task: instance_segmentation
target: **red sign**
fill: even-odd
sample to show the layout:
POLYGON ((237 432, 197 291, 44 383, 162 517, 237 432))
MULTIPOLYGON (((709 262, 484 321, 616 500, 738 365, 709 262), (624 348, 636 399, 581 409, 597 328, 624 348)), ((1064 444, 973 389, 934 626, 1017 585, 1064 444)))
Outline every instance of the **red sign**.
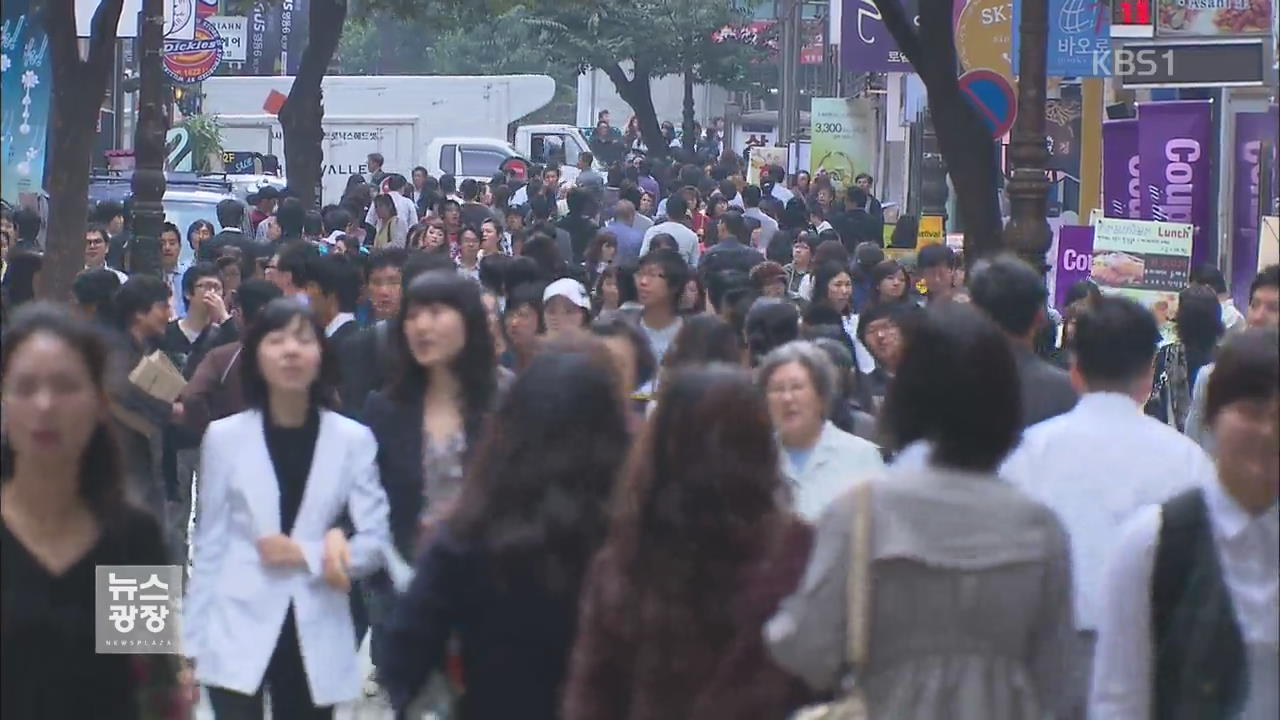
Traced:
POLYGON ((164 48, 163 63, 166 74, 175 82, 182 84, 192 84, 200 82, 211 76, 220 64, 223 53, 223 42, 215 27, 205 19, 198 19, 194 40, 164 40, 164 48))

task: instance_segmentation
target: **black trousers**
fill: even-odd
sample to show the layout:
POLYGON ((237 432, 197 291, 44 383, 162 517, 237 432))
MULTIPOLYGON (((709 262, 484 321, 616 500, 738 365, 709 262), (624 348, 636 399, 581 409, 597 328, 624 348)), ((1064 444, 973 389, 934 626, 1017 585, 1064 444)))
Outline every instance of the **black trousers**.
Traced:
POLYGON ((271 697, 273 718, 280 720, 333 720, 333 706, 317 708, 312 701, 302 660, 293 608, 289 608, 274 651, 268 664, 262 684, 254 695, 246 695, 222 688, 210 687, 208 691, 215 718, 219 720, 264 720, 263 689, 267 689, 271 697))

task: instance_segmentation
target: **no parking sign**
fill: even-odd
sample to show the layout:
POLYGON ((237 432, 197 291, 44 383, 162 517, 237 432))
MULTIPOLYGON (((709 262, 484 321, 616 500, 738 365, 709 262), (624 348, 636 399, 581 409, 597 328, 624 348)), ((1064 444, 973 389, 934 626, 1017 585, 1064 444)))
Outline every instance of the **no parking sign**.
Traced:
POLYGON ((984 69, 976 69, 962 75, 959 80, 961 90, 983 117, 994 138, 999 138, 1008 133, 1013 126, 1017 110, 1016 97, 1013 87, 1005 77, 995 71, 984 69))

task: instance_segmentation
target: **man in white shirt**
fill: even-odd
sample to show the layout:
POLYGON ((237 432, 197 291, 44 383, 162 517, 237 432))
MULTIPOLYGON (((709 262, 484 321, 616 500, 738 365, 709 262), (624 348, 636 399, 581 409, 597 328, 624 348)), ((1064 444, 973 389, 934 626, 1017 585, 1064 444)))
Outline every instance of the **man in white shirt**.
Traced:
POLYGON ((668 250, 661 250, 642 256, 634 277, 637 290, 637 298, 642 307, 639 326, 648 341, 657 367, 661 367, 662 360, 682 326, 682 320, 678 313, 679 298, 689 277, 689 269, 678 255, 668 250))
POLYGON ((761 225, 760 243, 759 250, 767 256, 769 244, 780 228, 777 221, 761 210, 759 206, 762 198, 761 189, 755 186, 746 186, 740 195, 746 208, 743 217, 756 219, 761 225))
POLYGON ((689 209, 688 202, 683 193, 675 193, 668 200, 667 208, 668 220, 654 225, 645 232, 640 252, 641 257, 648 253, 651 240, 656 235, 664 233, 672 236, 676 240, 681 255, 690 269, 696 269, 701 253, 698 236, 691 228, 692 221, 689 217, 689 209))
POLYGON ((1280 472, 1280 342, 1274 329, 1251 328, 1229 340, 1222 350, 1208 390, 1207 418, 1220 448, 1215 475, 1168 502, 1143 508, 1121 529, 1103 584, 1097 655, 1089 710, 1093 720, 1127 720, 1213 718, 1272 720, 1280 716, 1280 549, 1280 513, 1277 506, 1280 472))
POLYGON ((1150 392, 1153 362, 1160 335, 1153 315, 1135 302, 1119 297, 1104 297, 1077 320, 1072 384, 1084 394, 1072 410, 1027 428, 1021 443, 1003 465, 1001 475, 1058 514, 1071 536, 1077 629, 1081 632, 1080 655, 1076 668, 1085 672, 1075 678, 1074 707, 1082 719, 1087 696, 1088 670, 1098 618, 1104 560, 1119 540, 1118 529, 1130 515, 1144 505, 1159 503, 1213 476, 1212 462, 1197 445, 1166 425, 1142 413, 1142 406, 1150 392))
POLYGON ((109 244, 109 236, 104 226, 95 224, 89 226, 85 234, 85 263, 84 270, 107 269, 116 274, 122 286, 129 277, 124 273, 107 265, 106 260, 109 244))
POLYGON ((182 290, 182 277, 189 265, 180 261, 181 245, 181 233, 174 223, 165 222, 160 235, 160 253, 161 275, 172 291, 170 299, 170 319, 177 319, 185 316, 187 311, 186 300, 182 290))
POLYGON ((776 199, 785 207, 788 202, 794 198, 794 193, 785 186, 786 172, 781 166, 770 166, 768 169, 768 181, 773 183, 770 193, 776 199))

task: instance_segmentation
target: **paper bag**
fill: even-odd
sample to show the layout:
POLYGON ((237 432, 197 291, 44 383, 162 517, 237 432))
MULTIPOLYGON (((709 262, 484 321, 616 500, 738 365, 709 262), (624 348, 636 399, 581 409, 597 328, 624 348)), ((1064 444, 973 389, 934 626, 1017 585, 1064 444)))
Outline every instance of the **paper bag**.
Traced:
POLYGON ((149 395, 170 404, 176 400, 187 383, 182 375, 164 353, 157 351, 143 357, 129 375, 130 382, 149 395))

